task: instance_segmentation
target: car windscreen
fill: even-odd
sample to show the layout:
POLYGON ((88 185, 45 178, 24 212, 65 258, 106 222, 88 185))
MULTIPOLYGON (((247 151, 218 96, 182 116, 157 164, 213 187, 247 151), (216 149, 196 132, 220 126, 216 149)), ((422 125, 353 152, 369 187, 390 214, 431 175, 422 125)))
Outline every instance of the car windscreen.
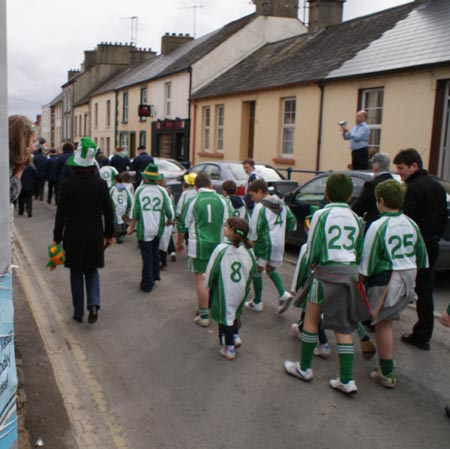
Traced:
POLYGON ((184 169, 178 165, 172 162, 167 160, 160 159, 155 161, 156 165, 158 166, 159 170, 172 171, 184 171, 184 169))
POLYGON ((273 168, 267 167, 263 165, 257 165, 256 164, 255 169, 258 175, 266 181, 277 181, 282 180, 282 178, 273 168))
POLYGON ((243 181, 243 182, 247 181, 248 177, 248 176, 245 172, 242 165, 240 164, 229 164, 228 168, 231 172, 235 181, 243 181))

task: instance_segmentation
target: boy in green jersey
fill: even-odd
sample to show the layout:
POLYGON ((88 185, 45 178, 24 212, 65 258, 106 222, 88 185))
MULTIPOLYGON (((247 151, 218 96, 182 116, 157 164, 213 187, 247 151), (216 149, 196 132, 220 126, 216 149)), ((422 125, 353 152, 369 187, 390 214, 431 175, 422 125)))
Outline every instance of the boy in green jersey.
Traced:
POLYGON ((346 394, 353 394, 358 391, 353 378, 353 364, 354 350, 352 332, 356 329, 358 321, 355 300, 352 294, 352 279, 357 275, 357 266, 361 256, 363 240, 362 226, 360 220, 351 210, 347 203, 351 197, 353 186, 351 178, 344 174, 333 174, 328 178, 326 186, 326 198, 330 201, 324 208, 315 212, 312 218, 307 243, 306 264, 314 270, 314 276, 317 281, 317 294, 309 295, 301 340, 302 340, 301 363, 286 360, 284 364, 287 373, 304 381, 310 381, 313 377, 311 366, 318 335, 318 325, 321 313, 323 312, 323 325, 325 329, 335 330, 340 366, 340 377, 330 380, 330 386, 346 394))
POLYGON ((388 180, 377 185, 375 189, 376 204, 381 217, 372 223, 367 233, 364 244, 363 257, 359 267, 359 273, 365 281, 367 295, 372 313, 372 324, 374 324, 379 357, 379 368, 373 371, 370 376, 376 382, 387 388, 393 388, 396 384, 396 377, 394 373, 393 346, 393 320, 399 320, 401 311, 405 308, 408 303, 415 300, 416 296, 414 291, 417 269, 427 268, 428 262, 426 247, 417 224, 400 211, 405 197, 405 188, 395 180, 388 180))
POLYGON ((257 271, 253 279, 255 295, 254 299, 244 304, 248 309, 259 312, 263 310, 262 297, 262 273, 264 269, 278 290, 279 296, 278 313, 282 313, 287 308, 288 304, 292 299, 292 295, 285 289, 283 281, 276 268, 282 265, 284 256, 285 236, 286 231, 292 231, 296 229, 296 220, 292 212, 278 196, 269 194, 268 187, 264 181, 259 179, 252 182, 248 188, 248 192, 252 201, 256 203, 250 221, 250 239, 255 242, 254 251, 257 262, 257 271))
POLYGON ((194 321, 200 326, 209 327, 209 291, 204 285, 204 276, 210 256, 216 247, 223 240, 223 227, 229 216, 228 207, 223 197, 212 188, 209 177, 203 174, 199 174, 195 179, 195 184, 198 194, 189 201, 184 207, 178 225, 179 232, 177 246, 178 251, 183 249, 184 234, 188 231, 188 244, 187 255, 193 259, 193 270, 195 274, 199 308, 199 312, 194 321))

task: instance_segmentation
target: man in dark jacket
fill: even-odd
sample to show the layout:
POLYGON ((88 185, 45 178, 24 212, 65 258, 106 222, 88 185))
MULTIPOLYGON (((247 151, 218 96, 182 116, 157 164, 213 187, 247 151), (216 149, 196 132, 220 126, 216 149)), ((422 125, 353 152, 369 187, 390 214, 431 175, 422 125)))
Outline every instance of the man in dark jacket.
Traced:
POLYGON ((25 167, 21 176, 22 189, 19 195, 18 201, 19 207, 18 215, 23 215, 25 208, 29 217, 32 217, 32 211, 33 195, 35 191, 36 177, 36 168, 30 164, 25 167))
POLYGON ((423 164, 420 154, 414 149, 406 149, 400 151, 394 159, 397 171, 407 186, 407 190, 403 207, 403 212, 415 221, 419 227, 427 249, 429 264, 429 268, 419 270, 416 277, 417 308, 418 322, 414 325, 412 334, 403 334, 402 342, 413 345, 423 350, 429 350, 430 346, 429 342, 432 336, 434 323, 433 280, 433 269, 439 254, 439 241, 444 233, 447 222, 447 210, 446 193, 442 186, 428 175, 427 171, 423 169, 423 164))
POLYGON ((66 164, 67 160, 74 154, 74 145, 70 142, 65 142, 62 147, 62 154, 58 155, 58 160, 56 166, 56 173, 58 180, 58 188, 56 192, 56 202, 58 202, 59 191, 59 187, 62 181, 70 176, 71 172, 71 167, 66 164))
POLYGON ((47 175, 48 187, 48 195, 47 200, 48 204, 51 204, 53 195, 55 192, 55 203, 56 201, 56 193, 58 181, 57 170, 58 156, 55 149, 49 149, 49 155, 47 159, 46 171, 47 175))
POLYGON ((47 159, 41 148, 39 148, 34 152, 33 159, 33 165, 35 166, 36 170, 35 196, 35 199, 43 200, 44 188, 47 175, 46 173, 47 159))
POLYGON ((123 172, 128 170, 128 168, 130 165, 130 160, 127 154, 123 149, 122 147, 117 147, 115 151, 116 151, 114 155, 111 159, 111 163, 110 165, 114 167, 119 173, 119 174, 123 172))
POLYGON ((382 182, 392 178, 390 171, 390 160, 389 155, 382 153, 376 153, 372 159, 372 168, 374 176, 372 180, 366 182, 360 195, 357 201, 351 209, 359 216, 364 218, 366 223, 365 231, 366 233, 371 223, 380 217, 376 204, 375 193, 375 187, 382 182))
POLYGON ((137 149, 139 155, 135 157, 130 167, 130 171, 135 171, 135 177, 134 184, 136 189, 139 186, 142 180, 141 172, 144 171, 148 164, 152 163, 153 165, 154 161, 152 156, 147 153, 144 146, 139 146, 137 149))
POLYGON ((115 242, 113 236, 114 231, 113 210, 106 182, 99 178, 94 160, 97 145, 89 137, 83 137, 74 155, 66 162, 73 170, 71 177, 62 182, 60 192, 54 230, 54 242, 58 244, 62 241, 65 252, 65 266, 70 268, 70 278, 74 312, 73 319, 81 324, 84 313, 84 283, 86 284, 87 306, 89 313, 88 322, 93 324, 97 321, 100 304, 100 291, 98 269, 104 267, 104 249, 115 242))

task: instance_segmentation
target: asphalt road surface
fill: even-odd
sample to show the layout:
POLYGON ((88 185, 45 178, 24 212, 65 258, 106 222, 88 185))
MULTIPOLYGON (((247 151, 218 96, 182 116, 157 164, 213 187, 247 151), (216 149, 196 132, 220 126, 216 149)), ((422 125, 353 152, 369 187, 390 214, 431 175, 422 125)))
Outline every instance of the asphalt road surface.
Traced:
MULTIPOLYGON (((150 295, 138 290, 141 265, 140 256, 134 236, 107 250, 105 269, 101 270, 101 308, 97 325, 80 324, 73 322, 68 270, 61 267, 52 272, 46 270, 47 246, 51 243, 55 206, 36 202, 33 217, 17 217, 19 275, 45 345, 79 447, 85 449, 242 449, 295 449, 302 447, 311 449, 450 448, 450 420, 443 415, 444 404, 450 403, 450 331, 437 323, 431 351, 425 352, 399 343, 401 333, 409 331, 415 319, 415 310, 408 308, 395 329, 395 358, 397 363, 398 387, 389 391, 371 382, 369 374, 376 360, 365 361, 357 350, 355 357, 355 378, 359 391, 352 400, 331 389, 327 382, 339 371, 332 333, 328 332, 333 349, 330 360, 314 359, 315 379, 308 385, 285 374, 282 361, 299 357, 300 342, 289 334, 290 324, 298 318, 298 309, 291 308, 282 317, 276 314, 276 291, 268 278, 264 277, 264 313, 243 312, 241 335, 243 344, 235 361, 229 362, 219 355, 217 326, 213 323, 209 329, 200 328, 193 323, 196 299, 193 275, 186 272, 182 258, 171 264, 150 295)), ((448 300, 449 280, 442 274, 438 278, 437 309, 441 311, 448 300)), ((289 286, 294 266, 286 262, 280 271, 289 286)), ((296 255, 291 250, 287 259, 294 260, 296 255)))

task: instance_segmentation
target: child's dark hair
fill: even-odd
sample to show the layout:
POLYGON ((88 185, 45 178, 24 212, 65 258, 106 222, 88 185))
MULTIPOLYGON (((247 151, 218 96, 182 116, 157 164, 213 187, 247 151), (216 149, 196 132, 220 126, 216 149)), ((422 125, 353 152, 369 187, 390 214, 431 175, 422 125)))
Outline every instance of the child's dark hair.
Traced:
POLYGON ((211 186, 211 182, 209 177, 207 175, 200 173, 195 179, 195 187, 200 188, 208 188, 211 186))
POLYGON ((114 177, 114 178, 117 183, 121 183, 123 182, 123 178, 122 174, 116 174, 114 177))
POLYGON ((131 178, 129 173, 128 172, 124 172, 120 175, 122 175, 123 182, 128 183, 130 182, 131 178))
POLYGON ((332 175, 327 179, 326 186, 326 193, 330 202, 339 202, 343 203, 347 202, 353 190, 353 184, 352 180, 348 175, 341 173, 337 173, 332 175))
POLYGON ((268 187, 265 181, 260 179, 258 179, 254 181, 248 186, 248 191, 254 192, 257 193, 260 189, 265 194, 269 193, 268 187))
POLYGON ((240 244, 243 243, 247 249, 253 247, 253 242, 248 239, 249 227, 248 222, 241 218, 235 217, 227 219, 226 225, 230 228, 231 233, 229 239, 235 247, 239 247, 240 244))
POLYGON ((222 184, 222 190, 226 192, 229 195, 233 195, 236 193, 237 189, 236 183, 234 181, 230 180, 226 181, 222 184))
POLYGON ((391 209, 399 209, 403 206, 406 190, 404 186, 395 180, 387 180, 378 184, 375 189, 375 196, 377 201, 383 198, 385 206, 391 209))

